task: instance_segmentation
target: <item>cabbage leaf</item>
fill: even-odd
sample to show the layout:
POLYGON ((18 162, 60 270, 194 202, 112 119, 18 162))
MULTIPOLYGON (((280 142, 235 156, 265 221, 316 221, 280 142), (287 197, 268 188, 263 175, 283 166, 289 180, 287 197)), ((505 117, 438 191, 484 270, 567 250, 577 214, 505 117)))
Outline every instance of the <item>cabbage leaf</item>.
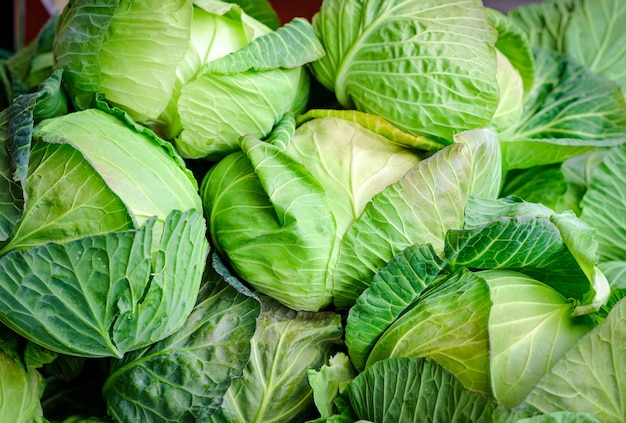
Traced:
MULTIPOLYGON (((102 388, 109 415, 119 422, 154 422, 205 421, 219 409, 224 395, 234 378, 240 377, 250 356, 251 348, 250 341, 255 331, 260 309, 259 300, 250 292, 237 285, 230 285, 233 276, 219 274, 211 266, 207 266, 195 307, 181 328, 168 337, 145 348, 128 353, 122 359, 113 361, 111 371, 102 388)), ((217 257, 213 254, 213 264, 224 270, 217 257)))
POLYGON ((545 413, 564 411, 573 411, 591 414, 602 421, 623 421, 626 414, 626 402, 623 394, 626 377, 624 373, 624 339, 626 339, 626 299, 618 302, 604 321, 578 341, 574 346, 559 359, 539 382, 536 387, 526 398, 526 403, 545 413))
POLYGON ((413 244, 431 244, 437 253, 442 251, 446 232, 451 229, 461 229, 464 224, 464 211, 469 197, 473 195, 489 198, 495 198, 499 189, 501 174, 501 160, 499 144, 494 131, 485 128, 458 133, 455 137, 456 142, 418 163, 398 181, 373 197, 343 237, 333 275, 333 295, 335 303, 339 308, 349 308, 368 285, 375 273, 391 260, 394 255, 413 244), (384 226, 379 222, 388 222, 384 226))

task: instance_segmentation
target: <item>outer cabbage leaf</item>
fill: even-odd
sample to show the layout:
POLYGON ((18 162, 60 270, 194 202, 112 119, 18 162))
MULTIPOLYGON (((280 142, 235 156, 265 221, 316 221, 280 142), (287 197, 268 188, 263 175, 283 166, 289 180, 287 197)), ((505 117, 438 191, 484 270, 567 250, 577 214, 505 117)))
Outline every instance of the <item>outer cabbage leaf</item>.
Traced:
POLYGON ((14 172, 13 179, 23 187, 28 170, 29 152, 31 145, 33 128, 36 123, 44 119, 51 118, 65 114, 68 110, 68 105, 61 87, 61 79, 63 72, 60 70, 55 72, 32 93, 24 94, 15 99, 8 110, 9 116, 7 146, 14 172))
POLYGON ((598 264, 598 266, 605 275, 610 284, 612 288, 626 289, 626 261, 618 260, 612 261, 603 261, 598 264))
POLYGON ((609 282, 611 288, 611 292, 608 300, 605 306, 598 312, 599 320, 602 320, 622 298, 626 297, 626 261, 604 261, 599 263, 598 267, 606 277, 609 282))
POLYGON ((598 253, 603 261, 626 260, 626 199, 626 173, 623 168, 623 164, 626 159, 626 146, 623 145, 610 149, 599 166, 594 171, 588 188, 581 202, 581 219, 597 230, 596 237, 598 244, 598 253))
POLYGON ((626 141, 626 103, 620 89, 615 83, 594 74, 564 55, 552 51, 539 49, 535 51, 536 77, 533 88, 527 95, 523 115, 517 124, 500 133, 499 137, 502 142, 504 169, 527 168, 533 166, 560 162, 598 147, 618 145, 626 141))
POLYGON ((41 390, 43 386, 43 380, 41 376, 37 371, 33 370, 27 372, 14 360, 9 356, 0 350, 0 415, 4 421, 14 423, 31 423, 43 421, 43 414, 39 398, 41 394, 41 390))
POLYGON ((349 311, 346 323, 345 338, 351 361, 358 370, 363 370, 369 355, 376 342, 383 333, 437 276, 445 266, 445 262, 434 252, 431 245, 423 245, 415 244, 399 253, 373 277, 370 285, 357 299, 355 304, 349 311))
POLYGON ((130 229, 134 226, 132 218, 122 200, 114 194, 103 179, 77 150, 68 145, 39 142, 31 149, 29 163, 30 171, 26 180, 24 193, 26 197, 23 214, 8 243, 3 246, 2 253, 13 250, 23 250, 41 245, 47 242, 65 242, 92 235, 101 235, 114 231, 130 229))
POLYGON ((63 354, 94 357, 112 356, 120 357, 126 352, 151 344, 175 332, 182 324, 191 311, 199 285, 206 251, 205 226, 201 213, 193 209, 185 212, 175 211, 166 217, 161 235, 152 243, 154 219, 149 220, 140 229, 115 232, 83 238, 63 244, 47 243, 23 252, 11 251, 0 258, 0 305, 3 312, 1 318, 4 323, 29 340, 63 354))
POLYGON ((4 109, 0 114, 0 242, 6 241, 10 236, 15 226, 21 217, 24 205, 23 193, 20 185, 13 180, 13 169, 7 144, 9 125, 9 118, 8 109, 4 109))
MULTIPOLYGON (((36 142, 31 153, 30 132, 26 131, 27 139, 19 141, 19 152, 12 155, 21 164, 16 167, 16 178, 24 162, 28 167, 28 177, 22 181, 27 199, 22 217, 4 250, 29 248, 47 241, 64 242, 91 235, 103 234, 140 225, 153 216, 158 217, 157 231, 171 210, 201 209, 201 201, 197 191, 197 182, 169 143, 165 143, 144 127, 137 125, 119 110, 90 109, 44 120, 37 125, 32 133, 36 142)), ((38 102, 35 111, 40 107, 38 102)))
POLYGON ((551 208, 557 213, 561 213, 567 210, 572 210, 576 215, 581 216, 581 200, 589 187, 596 169, 611 148, 598 148, 586 153, 568 159, 562 163, 540 166, 536 166, 525 169, 513 170, 507 173, 505 182, 500 194, 501 197, 511 196, 522 197, 525 201, 544 204, 551 208))
POLYGON ((531 416, 533 412, 520 410, 508 410, 487 397, 478 393, 465 390, 458 380, 434 361, 421 357, 419 358, 393 358, 375 363, 358 376, 349 386, 350 403, 358 419, 380 423, 413 422, 437 422, 441 421, 459 423, 516 422, 522 418, 531 416))
POLYGON ((313 74, 325 87, 334 92, 340 104, 345 108, 352 108, 381 116, 399 128, 411 134, 424 134, 450 141, 454 132, 487 126, 498 104, 498 85, 496 79, 495 51, 496 33, 480 1, 466 0, 421 2, 417 0, 387 0, 380 2, 368 2, 333 0, 324 2, 312 22, 327 54, 324 58, 312 63, 313 74))
MULTIPOLYGON (((26 342, 23 352, 25 368, 28 371, 41 368, 55 362, 60 357, 70 357, 68 356, 64 356, 32 342, 26 342)), ((58 368, 60 368, 64 365, 60 364, 58 368)))
POLYGON ((587 413, 597 417, 601 421, 623 422, 626 415, 626 403, 624 395, 626 377, 623 364, 625 359, 624 339, 626 339, 626 300, 620 300, 604 321, 583 337, 556 362, 528 396, 525 402, 535 407, 542 412, 547 413, 566 411, 587 413))
POLYGON ((221 276, 208 265, 207 270, 194 308, 182 327, 167 338, 144 349, 128 353, 120 360, 113 363, 112 370, 102 389, 107 404, 108 414, 118 422, 165 422, 206 421, 221 405, 223 396, 234 378, 240 377, 250 356, 250 340, 254 334, 260 309, 259 301, 239 287, 235 288, 227 283, 227 278, 221 276))
POLYGON ((562 164, 562 170, 565 178, 568 183, 574 186, 581 195, 584 194, 591 184, 592 179, 597 167, 604 159, 611 149, 610 147, 608 148, 599 148, 585 154, 573 157, 562 164))
POLYGON ((204 64, 202 71, 214 74, 228 74, 251 71, 266 71, 278 68, 298 68, 304 64, 318 59, 324 56, 324 51, 311 26, 305 18, 297 18, 274 31, 260 34, 244 46, 230 54, 204 64))
POLYGON ((185 210, 192 209, 201 210, 201 201, 197 191, 197 183, 171 146, 140 125, 132 126, 119 110, 110 113, 97 109, 90 109, 47 120, 38 125, 35 132, 36 139, 50 143, 70 144, 84 156, 112 190, 122 199, 131 213, 136 223, 140 225, 153 216, 157 216, 162 221, 172 209, 185 210))
POLYGON ((587 319, 576 319, 571 316, 572 306, 571 302, 549 286, 516 272, 497 270, 488 270, 475 274, 486 280, 489 286, 490 297, 493 304, 490 309, 488 332, 489 339, 490 371, 493 394, 497 402, 511 408, 518 406, 535 386, 539 380, 550 368, 575 342, 592 328, 591 321, 587 319))
POLYGON ((487 329, 491 306, 489 286, 483 279, 464 269, 440 281, 429 285, 410 306, 381 336, 372 350, 367 360, 367 367, 378 361, 393 357, 426 357, 434 360, 458 379, 466 389, 491 395, 490 372, 490 356, 489 333, 487 329))
POLYGON ((64 423, 110 423, 110 419, 106 418, 94 417, 72 416, 71 416, 61 422, 64 423))
POLYGON ((601 420, 590 414, 564 411, 558 412, 547 414, 538 414, 538 415, 518 420, 517 423, 601 423, 601 420))
POLYGON ((29 92, 31 91, 49 77, 53 71, 54 66, 52 53, 54 41, 56 34, 56 25, 58 18, 58 14, 52 14, 40 29, 35 39, 30 42, 35 44, 27 76, 23 79, 29 92))
POLYGON ((64 68, 64 80, 68 87, 68 91, 72 104, 78 109, 84 109, 92 106, 95 93, 99 91, 100 81, 100 68, 98 53, 102 48, 105 36, 121 0, 110 1, 103 4, 97 0, 73 1, 71 6, 66 7, 59 17, 57 23, 53 51, 56 68, 64 68))
POLYGON ((8 108, 15 98, 23 94, 35 91, 37 86, 50 76, 53 70, 53 58, 52 51, 58 14, 53 14, 44 22, 36 36, 26 44, 12 52, 4 50, 0 53, 0 110, 8 108))
POLYGON ((519 169, 508 172, 500 194, 501 197, 517 197, 532 203, 539 203, 549 207, 556 212, 562 212, 569 209, 576 213, 579 209, 578 204, 581 198, 574 198, 572 202, 566 202, 565 197, 568 190, 568 186, 560 164, 551 164, 553 165, 535 166, 525 169, 519 169))
POLYGON ((257 323, 257 329, 251 342, 252 352, 242 377, 233 381, 224 398, 222 408, 212 416, 210 421, 221 422, 248 422, 252 423, 279 422, 299 422, 314 409, 313 394, 312 389, 308 382, 308 370, 326 364, 333 348, 341 342, 341 316, 332 312, 296 312, 285 307, 270 298, 262 296, 262 311, 257 323))
POLYGON ((587 0, 581 2, 572 10, 564 40, 564 53, 572 57, 596 74, 616 82, 626 92, 626 34, 621 26, 626 17, 626 4, 618 0, 587 0))
POLYGON ((183 129, 173 142, 184 158, 204 158, 215 161, 228 154, 238 150, 238 138, 243 135, 265 138, 286 112, 299 111, 301 104, 294 108, 292 105, 308 95, 308 78, 301 68, 277 69, 261 72, 252 71, 232 74, 203 74, 183 87, 178 104, 183 129))
POLYGON ((626 51, 623 47, 626 41, 626 37, 621 29, 620 24, 626 16, 626 6, 619 0, 569 0, 565 1, 547 1, 534 5, 527 5, 510 11, 509 15, 527 31, 533 45, 547 48, 564 53, 596 74, 616 82, 623 90, 626 86, 626 73, 624 69, 626 62, 626 51))
MULTIPOLYGON (((41 84, 35 92, 22 95, 15 100, 8 110, 2 113, 3 118, 8 119, 6 136, 2 144, 3 159, 2 170, 5 186, 2 212, 5 217, 3 242, 11 235, 11 245, 17 245, 37 231, 46 233, 42 237, 44 241, 58 240, 66 236, 74 240, 81 232, 80 227, 84 220, 80 217, 67 219, 53 230, 57 219, 63 220, 63 216, 48 212, 56 208, 62 213, 83 212, 87 209, 98 214, 99 208, 103 211, 92 224, 92 229, 96 227, 108 227, 114 229, 127 229, 129 218, 122 204, 110 196, 107 189, 84 160, 70 152, 54 164, 46 163, 41 173, 55 176, 68 182, 65 187, 54 188, 59 179, 34 177, 38 163, 32 163, 31 150, 34 124, 41 120, 56 117, 67 113, 68 108, 66 99, 60 87, 62 71, 56 71, 41 84), (51 207, 37 210, 43 204, 51 207), (85 183, 92 184, 90 188, 85 188, 85 183), (29 215, 34 215, 34 219, 29 219, 29 215), (74 190, 82 185, 83 189, 74 190), (25 212, 25 221, 21 220, 25 212), (104 218, 105 222, 97 221, 104 218), (39 200, 43 197, 43 203, 39 200)), ((36 147, 34 161, 53 155, 45 153, 43 148, 36 147)))
MULTIPOLYGON (((14 67, 9 64, 9 60, 23 55, 15 53, 13 54, 5 50, 0 51, 0 110, 4 110, 8 108, 15 98, 28 91, 20 74, 14 67)), ((27 63, 32 55, 33 48, 25 47, 19 50, 22 53, 28 51, 23 60, 17 60, 18 67, 23 62, 27 63)))
POLYGON ((461 229, 464 224, 464 211, 469 195, 475 195, 487 198, 495 198, 500 187, 501 169, 500 149, 495 132, 485 129, 464 132, 456 135, 456 143, 421 161, 397 182, 376 195, 344 235, 333 274, 333 296, 338 307, 347 308, 353 305, 357 297, 368 285, 375 273, 389 262, 394 255, 413 244, 431 244, 437 253, 442 251, 446 232, 451 229, 461 229))

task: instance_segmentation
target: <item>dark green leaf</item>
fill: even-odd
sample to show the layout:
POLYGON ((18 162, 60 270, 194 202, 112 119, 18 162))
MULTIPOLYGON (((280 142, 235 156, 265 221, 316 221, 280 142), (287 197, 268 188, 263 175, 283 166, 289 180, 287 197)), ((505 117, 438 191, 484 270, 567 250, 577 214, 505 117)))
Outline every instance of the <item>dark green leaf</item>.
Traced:
POLYGON ((8 110, 6 109, 0 113, 0 242, 6 241, 11 235, 15 226, 21 218, 24 205, 23 191, 19 184, 14 181, 14 167, 9 152, 7 144, 9 125, 9 119, 8 110))
POLYGON ((380 423, 424 423, 435 422, 458 423, 513 423, 521 418, 531 416, 531 412, 519 410, 513 411, 500 406, 484 395, 465 390, 459 381, 432 360, 421 358, 392 358, 375 363, 359 375, 349 386, 350 403, 359 419, 380 423))
POLYGON ((147 348, 126 354, 124 358, 115 364, 103 388, 103 393, 107 402, 109 413, 118 423, 129 422, 189 422, 206 421, 221 405, 223 396, 234 378, 240 377, 250 355, 250 340, 254 333, 260 308, 258 300, 242 293, 226 283, 222 277, 208 267, 194 309, 183 326, 173 335, 147 348))
POLYGON ((510 197, 497 200, 488 200, 472 197, 466 210, 466 229, 447 232, 445 257, 448 257, 451 269, 462 267, 478 269, 506 269, 519 271, 550 286, 567 298, 573 299, 580 308, 574 312, 582 314, 596 310, 606 302, 609 288, 605 276, 594 267, 598 264, 597 247, 594 230, 570 212, 558 214, 542 204, 529 203, 510 197))
POLYGON ((535 51, 536 76, 533 88, 526 98, 523 115, 519 122, 500 134, 502 144, 505 169, 526 168, 531 166, 561 162, 571 157, 599 147, 618 145, 626 141, 626 103, 618 85, 611 81, 596 75, 566 56, 552 51, 540 49, 535 51))
POLYGON ((515 423, 602 423, 599 419, 590 414, 564 411, 547 414, 541 414, 531 417, 520 419, 515 423))
POLYGON ((598 253, 603 261, 626 260, 626 197, 626 172, 623 165, 626 158, 626 145, 622 145, 609 150, 601 163, 593 173, 589 186, 581 202, 581 219, 597 230, 596 238, 599 244, 598 253))
POLYGON ((533 2, 510 10, 507 14, 528 36, 531 46, 551 49, 557 51, 563 51, 565 35, 571 16, 571 11, 580 4, 582 0, 547 0, 540 2, 533 2))
POLYGON ((573 58, 596 74, 616 82, 621 87, 622 91, 626 91, 626 48, 626 32, 622 29, 622 24, 626 18, 626 3, 620 0, 582 0, 571 12, 567 29, 565 35, 563 52, 573 58))
POLYGON ((7 144, 15 174, 13 178, 23 186, 27 175, 34 125, 41 120, 67 114, 68 106, 61 86, 62 70, 58 70, 42 83, 37 91, 22 95, 15 100, 8 109, 9 117, 7 144))
POLYGON ((3 311, 0 319, 23 336, 52 350, 70 355, 98 357, 107 356, 121 357, 125 352, 154 343, 177 330, 191 311, 200 281, 206 248, 204 220, 199 212, 191 210, 186 212, 175 211, 166 219, 161 238, 152 243, 153 218, 138 230, 131 230, 84 238, 64 244, 47 243, 24 252, 13 251, 0 258, 0 307, 3 311))

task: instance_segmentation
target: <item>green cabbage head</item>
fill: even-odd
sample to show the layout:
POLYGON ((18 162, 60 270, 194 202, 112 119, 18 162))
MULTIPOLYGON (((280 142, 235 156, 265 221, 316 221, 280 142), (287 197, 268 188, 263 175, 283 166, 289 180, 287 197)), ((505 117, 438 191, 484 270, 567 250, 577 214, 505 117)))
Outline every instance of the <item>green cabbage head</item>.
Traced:
MULTIPOLYGON (((17 168, 25 170, 24 178, 10 184, 16 200, 10 205, 3 204, 0 215, 15 218, 9 236, 0 243, 0 320, 16 332, 36 343, 56 352, 86 357, 121 356, 126 352, 151 344, 173 333, 182 325, 194 306, 208 250, 197 184, 169 143, 160 139, 147 129, 134 123, 120 110, 89 109, 42 120, 33 127, 20 117, 28 115, 26 107, 13 118, 8 140, 2 139, 2 176, 8 179, 13 169, 7 157, 18 159, 17 168), (33 141, 20 147, 18 155, 12 147, 23 133, 31 133, 33 141)), ((19 100, 12 107, 17 110, 23 102, 19 100)))
POLYGON ((241 137, 241 151, 227 156, 215 165, 204 178, 201 188, 210 235, 218 251, 226 257, 236 272, 258 290, 297 310, 315 311, 332 304, 347 309, 368 285, 374 273, 388 262, 395 253, 417 242, 427 242, 442 247, 446 229, 462 227, 465 203, 470 193, 478 193, 491 198, 497 192, 501 170, 498 144, 493 131, 479 130, 458 135, 455 144, 446 148, 424 137, 416 137, 403 132, 379 117, 354 111, 313 110, 301 117, 296 130, 293 118, 286 117, 266 141, 251 136, 241 137))

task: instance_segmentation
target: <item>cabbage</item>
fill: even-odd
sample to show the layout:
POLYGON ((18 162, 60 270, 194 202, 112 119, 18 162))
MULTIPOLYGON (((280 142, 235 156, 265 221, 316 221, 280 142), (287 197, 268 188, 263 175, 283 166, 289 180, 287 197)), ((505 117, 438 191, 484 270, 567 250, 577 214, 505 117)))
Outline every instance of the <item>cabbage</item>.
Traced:
POLYGON ((2 179, 8 190, 4 198, 12 206, 3 211, 3 241, 0 245, 0 321, 28 339, 55 352, 88 357, 121 356, 126 352, 154 343, 179 329, 193 308, 205 263, 207 244, 200 200, 195 180, 171 146, 147 129, 136 124, 122 112, 105 106, 69 113, 54 99, 63 97, 59 90, 61 72, 56 72, 39 92, 18 97, 5 116, 8 130, 2 144, 2 179))
POLYGON ((500 185, 499 149, 492 130, 479 130, 457 135, 457 143, 422 160, 424 150, 436 150, 442 146, 425 138, 409 136, 376 116, 351 111, 335 112, 313 111, 301 119, 302 123, 294 132, 293 121, 287 117, 267 141, 244 136, 241 141, 242 152, 231 154, 212 167, 202 182, 201 189, 210 233, 217 250, 225 256, 239 275, 256 289, 295 309, 314 311, 333 303, 340 308, 349 308, 376 271, 398 252, 414 243, 423 242, 442 248, 445 231, 462 227, 465 202, 471 193, 492 197, 500 185))
POLYGON ((73 105, 79 109, 92 107, 96 93, 102 93, 111 104, 127 111, 133 119, 151 127, 163 137, 174 142, 182 157, 216 159, 236 149, 239 136, 245 134, 265 137, 286 111, 298 112, 305 106, 309 90, 309 79, 303 65, 322 56, 323 52, 309 23, 303 19, 297 19, 275 31, 248 15, 237 5, 216 0, 177 0, 157 4, 149 1, 116 0, 103 5, 93 0, 72 1, 59 17, 54 49, 56 67, 65 69, 64 75, 73 105), (85 32, 74 31, 78 27, 85 32))

